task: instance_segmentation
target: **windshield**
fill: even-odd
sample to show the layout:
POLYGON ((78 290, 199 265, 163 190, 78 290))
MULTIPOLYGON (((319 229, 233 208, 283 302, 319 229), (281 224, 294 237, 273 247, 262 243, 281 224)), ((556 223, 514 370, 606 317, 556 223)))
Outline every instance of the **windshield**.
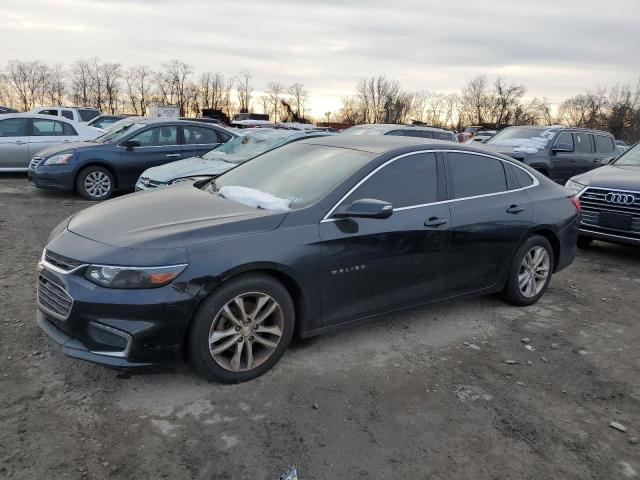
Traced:
POLYGON ((640 143, 636 144, 636 145, 625 152, 615 161, 615 165, 640 166, 640 143))
MULTIPOLYGON (((104 134, 91 141, 94 143, 110 143, 119 141, 123 137, 128 134, 145 126, 144 124, 139 124, 131 122, 123 122, 119 127, 111 129, 104 134)), ((114 123, 112 126, 116 124, 114 123)))
POLYGON ((547 148, 549 142, 558 130, 556 127, 510 127, 502 130, 486 141, 486 144, 491 144, 497 146, 522 147, 526 147, 538 149, 543 149, 547 148))
POLYGON ((253 132, 233 139, 206 153, 203 158, 209 160, 221 159, 228 162, 237 163, 242 163, 247 160, 257 156, 286 142, 286 139, 291 136, 291 133, 280 131, 271 132, 266 131, 262 132, 253 132))
POLYGON ((291 143, 266 153, 245 164, 239 166, 220 176, 208 187, 209 191, 221 190, 225 187, 243 187, 261 192, 280 199, 286 199, 290 208, 302 207, 317 201, 343 180, 351 173, 365 164, 373 157, 372 153, 349 149, 298 143, 291 143))

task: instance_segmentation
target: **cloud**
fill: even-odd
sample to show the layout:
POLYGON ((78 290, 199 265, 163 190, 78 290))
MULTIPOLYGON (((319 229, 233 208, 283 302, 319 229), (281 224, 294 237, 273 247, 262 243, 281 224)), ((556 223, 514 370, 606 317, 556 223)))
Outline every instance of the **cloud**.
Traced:
POLYGON ((149 0, 3 0, 0 14, 0 64, 15 58, 71 63, 76 57, 96 57, 125 64, 147 64, 154 68, 174 57, 191 63, 197 72, 219 71, 231 77, 244 68, 252 70, 256 89, 261 89, 268 81, 301 82, 318 98, 313 104, 314 112, 337 106, 340 96, 350 92, 360 77, 382 74, 398 79, 406 89, 452 91, 476 74, 502 75, 528 86, 528 95, 557 99, 605 84, 635 83, 640 72, 640 58, 636 51, 640 36, 636 23, 640 9, 638 0, 618 0, 615 4, 592 0, 532 0, 524 3, 508 0, 444 2, 431 0, 286 0, 229 2, 149 0))

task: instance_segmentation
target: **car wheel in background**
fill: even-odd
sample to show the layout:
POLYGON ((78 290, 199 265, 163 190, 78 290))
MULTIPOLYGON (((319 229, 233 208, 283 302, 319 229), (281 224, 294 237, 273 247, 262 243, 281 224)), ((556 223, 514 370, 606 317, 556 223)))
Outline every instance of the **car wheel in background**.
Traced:
POLYGON ((261 375, 273 367, 283 355, 289 344, 293 335, 295 320, 295 312, 292 300, 285 287, 272 277, 260 274, 247 274, 227 281, 204 301, 195 316, 190 332, 188 342, 189 357, 194 368, 207 378, 227 383, 235 383, 249 380, 261 375))
POLYGON ((589 237, 582 236, 578 236, 577 243, 578 248, 588 248, 591 244, 593 241, 593 239, 589 237))
POLYGON ((554 258, 552 246, 544 236, 534 235, 525 241, 518 250, 515 255, 509 270, 507 283, 503 293, 505 300, 512 304, 519 306, 524 306, 533 304, 544 294, 550 281, 554 267, 554 258))
POLYGON ((113 176, 109 170, 99 166, 89 166, 80 171, 76 179, 76 191, 85 199, 97 201, 105 200, 111 197, 114 191, 115 183, 113 176))

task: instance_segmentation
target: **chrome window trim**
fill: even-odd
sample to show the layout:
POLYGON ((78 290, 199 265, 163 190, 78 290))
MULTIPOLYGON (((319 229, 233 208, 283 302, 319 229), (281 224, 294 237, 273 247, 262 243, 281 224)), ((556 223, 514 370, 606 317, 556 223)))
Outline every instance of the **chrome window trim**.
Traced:
POLYGON ((44 267, 54 272, 65 275, 74 273, 80 269, 88 266, 90 264, 82 264, 70 270, 64 270, 46 261, 46 249, 43 249, 42 258, 41 256, 40 265, 42 267, 44 267))
POLYGON ((129 333, 123 331, 97 322, 91 321, 89 323, 95 327, 121 337, 125 339, 127 343, 124 350, 111 352, 112 351, 91 351, 91 353, 101 355, 120 358, 127 358, 130 352, 132 346, 132 342, 133 338, 129 333))
POLYGON ((340 219, 330 218, 333 213, 342 203, 346 198, 358 188, 368 179, 383 168, 397 160, 408 156, 425 153, 458 153, 482 156, 510 164, 524 171, 533 181, 532 185, 511 190, 460 198, 453 199, 395 208, 394 211, 400 211, 462 201, 500 195, 536 187, 540 184, 539 180, 527 170, 513 161, 506 160, 489 154, 473 151, 450 149, 431 149, 405 153, 389 160, 376 168, 362 179, 343 196, 329 211, 319 223, 332 222, 340 219))

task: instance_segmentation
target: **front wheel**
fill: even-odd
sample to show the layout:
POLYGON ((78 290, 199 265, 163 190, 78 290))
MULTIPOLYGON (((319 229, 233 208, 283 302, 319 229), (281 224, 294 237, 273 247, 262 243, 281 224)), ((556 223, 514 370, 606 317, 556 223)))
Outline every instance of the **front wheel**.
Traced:
POLYGON ((114 178, 110 171, 97 165, 84 168, 78 175, 76 181, 76 191, 83 197, 88 200, 98 201, 105 200, 111 197, 114 191, 115 185, 114 178))
POLYGON ((509 270, 509 277, 503 293, 505 300, 514 305, 521 306, 531 305, 537 301, 545 292, 551 279, 554 268, 554 261, 553 250, 550 243, 544 236, 534 235, 525 241, 518 250, 515 255, 509 270))
POLYGON ((255 274, 248 274, 229 280, 207 298, 196 314, 189 336, 189 356, 193 367, 207 378, 227 383, 234 383, 246 381, 261 375, 273 367, 283 355, 289 344, 293 335, 295 320, 295 313, 292 299, 283 285, 269 275, 255 274))

